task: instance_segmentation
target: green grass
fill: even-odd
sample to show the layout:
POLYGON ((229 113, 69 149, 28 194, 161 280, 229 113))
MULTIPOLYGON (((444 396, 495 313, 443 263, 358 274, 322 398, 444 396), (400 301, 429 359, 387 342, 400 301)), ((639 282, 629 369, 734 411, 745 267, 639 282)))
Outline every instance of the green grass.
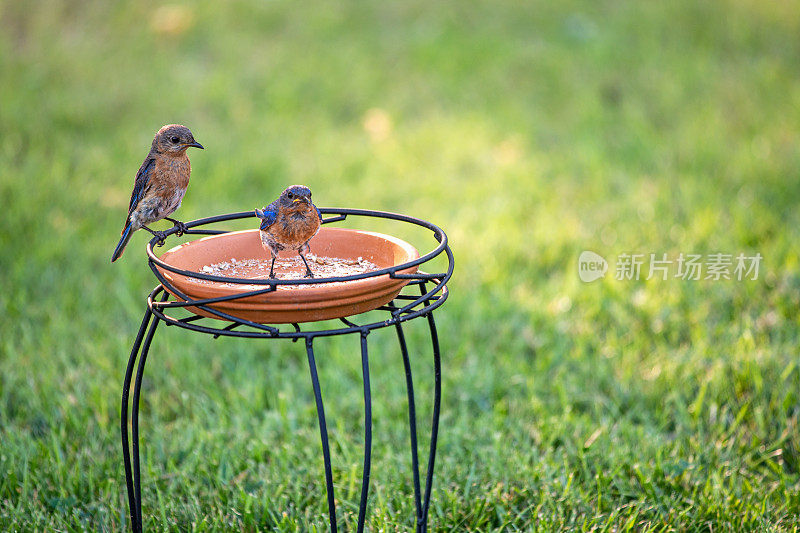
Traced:
MULTIPOLYGON (((448 231, 457 262, 451 298, 437 315, 444 354, 441 434, 430 520, 434 531, 617 530, 653 531, 796 530, 800 527, 800 314, 800 40, 800 8, 795 2, 382 2, 345 5, 279 1, 191 2, 154 13, 145 3, 67 2, 4 2, 0 14, 0 531, 123 530, 127 513, 118 431, 120 388, 127 357, 153 278, 143 258, 147 235, 137 233, 122 260, 110 265, 135 173, 157 128, 168 122, 187 123, 207 150, 192 152, 193 182, 178 216, 184 220, 263 205, 289 183, 309 184, 319 205, 391 210, 428 218, 448 231), (762 253, 762 274, 758 281, 578 281, 577 256, 587 248, 613 261, 620 253, 762 253)), ((299 344, 217 339, 163 327, 148 361, 142 408, 144 513, 146 530, 326 530, 327 520, 318 436, 305 356, 299 344)), ((409 530, 413 521, 402 365, 391 330, 373 333, 374 454, 368 524, 373 531, 409 530)), ((332 441, 338 510, 350 530, 357 515, 363 411, 357 337, 319 341, 317 351, 332 441)), ((421 424, 429 420, 432 371, 423 323, 409 326, 421 424)))

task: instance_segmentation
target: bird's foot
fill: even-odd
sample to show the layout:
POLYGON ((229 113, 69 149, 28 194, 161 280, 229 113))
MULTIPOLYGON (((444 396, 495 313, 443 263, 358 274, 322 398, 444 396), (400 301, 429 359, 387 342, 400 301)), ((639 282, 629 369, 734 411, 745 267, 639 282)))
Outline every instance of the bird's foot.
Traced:
POLYGON ((146 226, 142 226, 142 229, 144 229, 153 235, 157 239, 156 246, 162 247, 164 244, 167 237, 165 232, 159 231, 155 231, 146 226))
POLYGON ((181 221, 167 217, 164 217, 169 221, 173 222, 174 227, 177 228, 176 235, 178 238, 188 232, 188 228, 185 223, 181 221))
POLYGON ((277 257, 277 253, 273 252, 272 260, 269 275, 269 279, 278 279, 274 272, 274 268, 277 257))
POLYGON ((188 232, 188 227, 182 222, 178 221, 175 225, 177 228, 176 237, 180 237, 186 233, 188 232))
MULTIPOLYGON (((301 258, 306 268, 306 273, 304 277, 307 278, 313 278, 314 276, 310 269, 309 265, 304 255, 302 247, 298 252, 298 254, 301 258)), ((308 250, 306 246, 306 251, 308 250)))
POLYGON ((159 231, 154 231, 153 234, 157 239, 156 246, 161 247, 163 247, 165 243, 167 236, 165 232, 159 231))

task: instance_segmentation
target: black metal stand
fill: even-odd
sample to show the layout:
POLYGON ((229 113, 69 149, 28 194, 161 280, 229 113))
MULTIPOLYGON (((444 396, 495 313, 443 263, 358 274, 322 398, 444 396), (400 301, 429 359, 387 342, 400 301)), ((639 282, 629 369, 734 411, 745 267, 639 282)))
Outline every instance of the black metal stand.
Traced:
MULTIPOLYGON (((363 531, 366 517, 371 461, 372 421, 368 336, 372 330, 391 326, 395 328, 405 371, 408 403, 412 469, 417 532, 427 531, 427 520, 431 496, 438 431, 441 390, 441 369, 438 337, 433 311, 444 303, 448 295, 446 284, 453 272, 453 257, 444 232, 438 227, 423 220, 391 213, 350 209, 320 209, 324 215, 336 215, 323 220, 323 224, 345 220, 349 216, 381 218, 417 225, 432 231, 439 246, 414 261, 368 273, 342 277, 289 280, 246 280, 216 276, 181 270, 160 261, 153 252, 153 245, 160 243, 156 237, 147 246, 149 264, 160 283, 148 296, 144 316, 132 348, 123 383, 121 414, 121 430, 124 464, 132 530, 138 532, 143 530, 139 441, 139 403, 145 364, 159 322, 197 332, 220 336, 272 339, 304 339, 316 405, 325 473, 330 531, 338 531, 329 443, 322 393, 318 376, 313 344, 315 338, 351 334, 360 334, 365 420, 365 444, 357 531, 363 531), (303 329, 295 322, 290 330, 248 321, 214 309, 210 304, 274 291, 279 285, 341 282, 388 274, 391 278, 408 279, 409 283, 393 301, 377 310, 388 313, 386 320, 359 325, 347 318, 338 319, 344 327, 328 329, 303 329), (430 443, 423 495, 420 481, 415 401, 410 359, 403 328, 404 322, 423 316, 427 318, 433 350, 434 374, 434 395, 430 443), (156 266, 186 276, 213 281, 265 285, 263 289, 218 298, 194 300, 179 291, 162 276, 156 266), (400 272, 410 267, 422 265, 444 253, 448 263, 446 272, 431 274, 420 271, 410 274, 400 272), (223 328, 216 327, 218 321, 189 312, 186 307, 199 309, 229 323, 223 328), (138 363, 133 389, 132 408, 129 410, 129 392, 137 359, 138 363), (131 427, 131 439, 128 432, 129 423, 131 427), (420 295, 413 294, 415 287, 420 295)), ((193 228, 230 220, 253 217, 253 211, 199 219, 187 224, 189 234, 213 235, 226 231, 193 228)), ((167 236, 177 233, 177 227, 166 232, 167 236)), ((311 323, 303 326, 316 326, 322 323, 311 323)))

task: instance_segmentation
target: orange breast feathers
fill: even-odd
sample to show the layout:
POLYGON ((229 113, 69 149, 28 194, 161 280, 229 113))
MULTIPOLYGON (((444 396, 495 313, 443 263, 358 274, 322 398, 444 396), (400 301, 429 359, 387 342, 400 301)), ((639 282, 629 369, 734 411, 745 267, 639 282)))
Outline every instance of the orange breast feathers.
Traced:
POLYGON ((302 204, 292 208, 282 209, 275 224, 269 227, 268 231, 276 237, 278 241, 284 244, 302 243, 308 240, 315 235, 319 228, 320 224, 319 218, 314 207, 309 204, 302 204))
POLYGON ((189 159, 185 154, 175 157, 166 156, 158 157, 157 156, 150 180, 153 187, 158 190, 186 189, 188 186, 191 170, 189 159))

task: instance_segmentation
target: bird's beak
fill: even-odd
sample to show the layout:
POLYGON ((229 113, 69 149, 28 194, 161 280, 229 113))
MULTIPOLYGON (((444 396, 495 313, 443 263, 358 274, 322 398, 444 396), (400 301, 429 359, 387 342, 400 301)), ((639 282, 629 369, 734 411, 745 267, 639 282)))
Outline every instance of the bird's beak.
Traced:
POLYGON ((298 202, 302 200, 302 198, 296 198, 291 201, 294 203, 298 202))
POLYGON ((199 143, 195 141, 194 142, 186 144, 186 147, 194 147, 202 149, 204 149, 204 147, 199 143))

